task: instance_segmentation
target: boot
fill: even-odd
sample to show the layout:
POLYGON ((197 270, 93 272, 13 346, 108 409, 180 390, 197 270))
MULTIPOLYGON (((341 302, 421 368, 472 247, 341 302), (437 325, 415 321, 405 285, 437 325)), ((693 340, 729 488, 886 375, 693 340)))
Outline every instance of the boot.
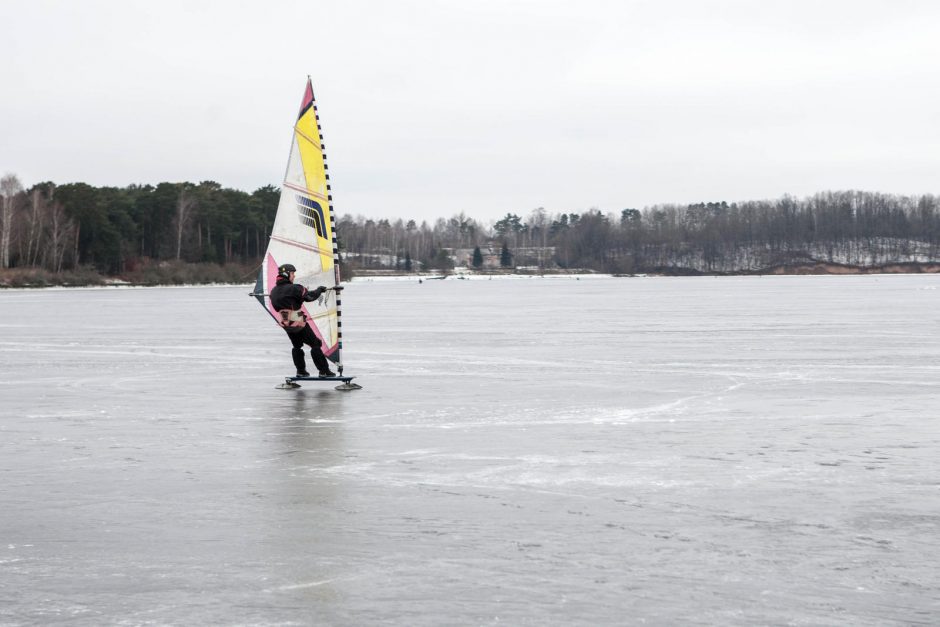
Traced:
POLYGON ((314 364, 317 368, 320 377, 332 377, 336 375, 330 370, 328 361, 322 351, 319 347, 311 347, 311 354, 314 364))
POLYGON ((292 348, 292 358, 297 371, 297 376, 310 376, 306 369, 304 351, 300 348, 292 348))

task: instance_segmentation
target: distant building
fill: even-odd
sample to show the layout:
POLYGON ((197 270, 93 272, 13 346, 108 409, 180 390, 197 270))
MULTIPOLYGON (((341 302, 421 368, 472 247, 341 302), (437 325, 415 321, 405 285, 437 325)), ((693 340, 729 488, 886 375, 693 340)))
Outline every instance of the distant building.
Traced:
MULTIPOLYGON (((555 247, 524 247, 510 248, 514 267, 527 266, 538 268, 555 267, 554 259, 555 247)), ((502 246, 502 241, 491 240, 479 246, 483 259, 481 269, 490 270, 501 268, 500 257, 502 246)), ((473 252, 475 248, 461 248, 457 249, 448 249, 455 266, 472 268, 473 252)))
MULTIPOLYGON (((481 245, 480 250, 482 255, 483 261, 480 269, 496 269, 500 267, 499 260, 499 253, 494 251, 492 245, 481 245)), ((462 248, 460 249, 454 249, 452 255, 455 267, 463 266, 468 267, 473 267, 473 258, 474 248, 462 248)))

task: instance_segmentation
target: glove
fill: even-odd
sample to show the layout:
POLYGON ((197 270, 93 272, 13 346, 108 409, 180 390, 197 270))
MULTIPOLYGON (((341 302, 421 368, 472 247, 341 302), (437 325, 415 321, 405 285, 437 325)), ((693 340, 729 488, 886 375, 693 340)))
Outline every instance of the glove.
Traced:
POLYGON ((304 298, 304 300, 308 302, 316 300, 324 293, 328 290, 325 286, 320 286, 312 291, 308 291, 304 298))

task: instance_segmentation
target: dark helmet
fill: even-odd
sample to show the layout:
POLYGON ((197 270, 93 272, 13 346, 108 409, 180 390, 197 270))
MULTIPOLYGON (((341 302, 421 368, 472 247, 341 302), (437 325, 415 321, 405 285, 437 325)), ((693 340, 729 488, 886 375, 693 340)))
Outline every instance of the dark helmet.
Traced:
POLYGON ((278 276, 286 278, 289 278, 289 274, 292 272, 296 272, 296 267, 290 263, 279 266, 278 271, 278 276))

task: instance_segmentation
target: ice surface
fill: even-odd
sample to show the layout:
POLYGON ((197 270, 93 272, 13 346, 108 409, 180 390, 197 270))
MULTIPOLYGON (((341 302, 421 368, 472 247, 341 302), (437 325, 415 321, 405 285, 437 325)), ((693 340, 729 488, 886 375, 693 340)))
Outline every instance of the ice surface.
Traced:
POLYGON ((533 624, 785 624, 840 625, 935 624, 940 618, 940 427, 940 277, 932 276, 793 277, 471 280, 352 283, 344 293, 345 371, 365 388, 348 394, 314 382, 292 391, 274 389, 291 370, 290 344, 243 287, 0 291, 0 624, 533 624))

